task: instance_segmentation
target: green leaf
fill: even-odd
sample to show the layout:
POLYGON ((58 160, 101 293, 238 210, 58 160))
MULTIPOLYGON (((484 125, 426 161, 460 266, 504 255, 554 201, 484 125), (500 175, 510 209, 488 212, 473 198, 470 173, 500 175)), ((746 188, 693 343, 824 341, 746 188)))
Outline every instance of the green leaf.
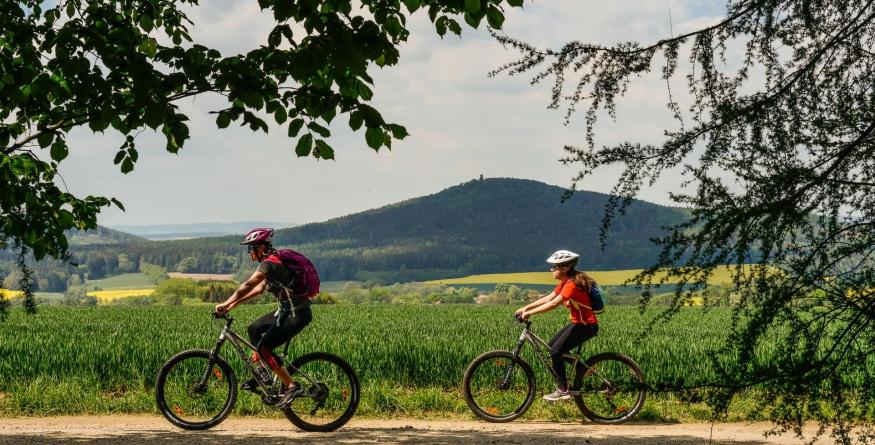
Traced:
POLYGON ((289 42, 293 44, 293 32, 290 26, 291 25, 285 24, 280 27, 281 31, 284 36, 289 42))
POLYGON ((480 9, 481 5, 479 0, 465 0, 465 10, 470 13, 472 14, 476 14, 480 9))
POLYGON ((375 109, 365 104, 358 104, 358 110, 365 122, 368 127, 377 127, 383 125, 385 122, 379 112, 375 109))
POLYGON ((128 157, 126 157, 122 163, 121 166, 121 172, 125 174, 126 174, 133 170, 134 166, 134 164, 132 160, 128 157))
POLYGON ((230 117, 227 112, 221 111, 223 112, 219 112, 217 117, 216 122, 218 128, 223 129, 228 127, 230 123, 230 117))
POLYGON ((286 110, 281 106, 280 105, 274 113, 274 116, 277 123, 281 125, 287 120, 288 116, 286 110))
POLYGON ((161 124, 164 120, 164 110, 161 105, 156 103, 152 103, 147 106, 143 117, 144 121, 147 125, 153 129, 157 129, 161 124))
POLYGON ((405 127, 397 124, 387 124, 386 126, 387 128, 395 139, 401 140, 409 135, 405 127))
POLYGON ((149 33, 153 28, 153 24, 152 20, 150 16, 146 14, 144 14, 140 16, 139 23, 140 27, 147 33, 149 33))
POLYGON ((125 211, 125 209, 122 203, 115 198, 110 198, 111 202, 115 204, 120 210, 125 211))
POLYGON ((57 141, 52 144, 50 152, 51 157, 55 162, 60 162, 68 156, 68 149, 63 141, 57 141))
POLYGON ((109 125, 111 121, 103 118, 100 118, 93 120, 88 123, 90 129, 94 132, 101 132, 106 129, 109 125))
POLYGON ((276 26, 270 33, 268 37, 268 44, 270 48, 275 48, 279 46, 281 42, 282 36, 282 30, 280 26, 276 26))
POLYGON ((461 25, 455 20, 451 18, 448 22, 448 27, 451 32, 456 35, 460 35, 462 31, 461 25))
POLYGON ((119 150, 116 155, 114 159, 114 164, 117 165, 125 158, 126 154, 127 153, 123 150, 119 150))
POLYGON ((435 23, 436 31, 438 35, 442 37, 446 34, 448 18, 445 16, 441 16, 435 23))
POLYGON ((314 156, 318 158, 325 159, 334 159, 334 152, 333 148, 328 145, 325 141, 320 139, 316 141, 316 147, 314 151, 314 156))
POLYGON ((330 124, 330 122, 334 119, 335 115, 336 117, 337 109, 333 107, 331 108, 330 108, 326 111, 320 116, 325 122, 330 124))
POLYGON ((241 95, 240 100, 249 107, 254 109, 259 110, 264 106, 264 100, 262 96, 257 93, 253 92, 247 92, 242 94, 241 95))
POLYGON ((465 12, 464 17, 465 21, 472 27, 476 29, 479 25, 483 15, 473 14, 469 12, 465 12))
POLYGON ((487 21, 491 27, 497 29, 501 29, 505 18, 504 16, 498 8, 490 6, 487 11, 487 21))
POLYGON ((312 149, 313 139, 312 135, 308 133, 302 136, 299 140, 296 146, 295 151, 298 157, 304 157, 309 155, 312 149))
POLYGON ((523 0, 507 0, 508 4, 513 7, 522 7, 523 5, 523 0))
POLYGON ((57 214, 57 218, 60 224, 64 227, 68 228, 73 227, 75 223, 75 219, 73 214, 69 210, 61 209, 57 214))
POLYGON ((384 134, 382 130, 378 127, 368 127, 365 135, 366 141, 368 146, 377 151, 384 142, 384 134))
POLYGON ((307 126, 309 129, 323 137, 329 137, 330 135, 330 131, 316 122, 310 122, 307 126))
POLYGON ((349 123, 349 127, 354 131, 360 129, 363 123, 363 119, 361 115, 358 111, 354 111, 350 114, 349 123))
POLYGON ((55 135, 53 131, 47 131, 47 132, 40 134, 37 139, 38 145, 39 143, 40 148, 44 148, 49 146, 53 142, 55 135))
POLYGON ((412 13, 416 11, 421 5, 421 1, 419 0, 403 0, 404 3, 410 13, 412 13))
POLYGON ((154 57, 157 53, 157 41, 152 38, 148 38, 142 42, 139 46, 139 50, 150 57, 154 57))
POLYGON ((298 134, 304 124, 304 120, 300 118, 295 118, 290 122, 288 132, 288 136, 291 138, 297 137, 298 134))

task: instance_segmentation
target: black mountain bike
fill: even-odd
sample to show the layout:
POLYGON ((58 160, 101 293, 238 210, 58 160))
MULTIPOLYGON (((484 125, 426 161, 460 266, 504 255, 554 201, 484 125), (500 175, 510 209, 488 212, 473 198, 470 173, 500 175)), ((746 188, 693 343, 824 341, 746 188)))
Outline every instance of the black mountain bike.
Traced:
MULTIPOLYGON (((532 367, 519 355, 526 342, 532 345, 537 356, 555 378, 549 355, 550 347, 530 330, 532 322, 517 319, 526 325, 513 352, 501 350, 487 352, 474 359, 465 371, 463 385, 466 401, 469 407, 478 417, 491 422, 509 422, 523 415, 530 407, 535 397, 537 385, 532 367)), ((610 352, 596 354, 583 362, 579 357, 581 347, 577 347, 575 354, 565 354, 566 366, 570 365, 569 380, 571 384, 569 390, 577 406, 584 416, 598 424, 618 424, 633 418, 642 408, 646 393, 643 371, 634 360, 622 354, 610 352)))
POLYGON ((158 409, 173 425, 190 430, 205 430, 217 425, 229 415, 235 404, 238 390, 236 377, 230 365, 219 353, 226 340, 233 346, 248 370, 259 384, 258 392, 265 404, 278 407, 295 426, 307 432, 328 432, 343 426, 354 414, 358 406, 360 395, 360 386, 355 372, 347 362, 332 354, 322 352, 308 353, 290 362, 286 361, 289 342, 280 357, 284 366, 303 389, 302 393, 286 404, 281 404, 282 385, 277 376, 270 373, 270 380, 260 379, 247 351, 255 351, 255 347, 230 329, 233 319, 225 315, 218 317, 213 314, 216 319, 222 318, 226 321, 213 350, 197 349, 186 350, 175 355, 164 364, 157 377, 155 390, 158 409))

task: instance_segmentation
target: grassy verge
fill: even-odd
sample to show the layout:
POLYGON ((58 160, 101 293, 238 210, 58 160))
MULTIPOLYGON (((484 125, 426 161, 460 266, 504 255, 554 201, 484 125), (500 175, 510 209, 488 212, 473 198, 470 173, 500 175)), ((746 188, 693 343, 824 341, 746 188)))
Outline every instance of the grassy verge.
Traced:
MULTIPOLYGON (((10 392, 0 393, 0 417, 109 414, 157 414, 152 387, 115 385, 111 388, 100 389, 96 383, 78 379, 61 380, 50 378, 40 378, 27 383, 19 382, 7 388, 10 392)), ((459 388, 424 387, 416 388, 378 384, 364 386, 357 417, 374 418, 399 417, 410 418, 476 420, 467 406, 459 388)), ((671 395, 649 395, 644 407, 635 420, 662 422, 698 422, 711 420, 711 412, 706 405, 682 402, 671 395)), ((569 421, 584 419, 573 402, 561 403, 548 403, 540 400, 541 393, 523 419, 530 420, 569 421)), ((240 391, 233 415, 275 417, 282 416, 278 410, 266 406, 254 395, 240 391)), ((755 396, 735 400, 728 421, 742 421, 765 420, 754 411, 755 396)))

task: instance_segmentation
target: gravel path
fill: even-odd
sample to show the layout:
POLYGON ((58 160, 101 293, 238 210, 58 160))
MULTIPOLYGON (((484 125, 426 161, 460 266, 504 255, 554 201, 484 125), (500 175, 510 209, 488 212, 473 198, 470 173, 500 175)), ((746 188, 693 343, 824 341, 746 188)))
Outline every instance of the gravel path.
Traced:
MULTIPOLYGON (((216 445, 230 443, 237 445, 257 445, 305 443, 310 444, 407 443, 476 444, 568 444, 575 443, 605 445, 686 444, 751 444, 795 444, 803 442, 789 434, 765 437, 763 433, 769 430, 770 424, 763 423, 702 424, 668 424, 636 423, 618 426, 603 426, 586 423, 517 422, 506 424, 491 424, 483 422, 400 419, 386 420, 354 420, 334 433, 302 433, 283 419, 241 418, 232 417, 213 429, 205 432, 191 432, 178 429, 159 416, 109 415, 105 416, 79 416, 11 418, 0 419, 0 443, 5 445, 68 444, 135 445, 173 443, 216 445)), ((813 425, 805 430, 809 438, 815 429, 813 425)), ((816 443, 831 443, 826 436, 816 443)))

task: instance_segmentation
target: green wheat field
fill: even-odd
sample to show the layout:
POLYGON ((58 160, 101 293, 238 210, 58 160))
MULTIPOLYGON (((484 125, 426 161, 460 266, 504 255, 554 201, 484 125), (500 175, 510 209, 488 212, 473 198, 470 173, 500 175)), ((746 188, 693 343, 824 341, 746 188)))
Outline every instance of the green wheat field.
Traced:
MULTIPOLYGON (((152 387, 159 368, 173 353, 190 348, 212 348, 220 327, 210 316, 212 305, 173 306, 127 307, 102 306, 82 308, 41 306, 37 315, 27 315, 17 307, 0 326, 0 416, 108 413, 156 413, 152 387)), ((512 348, 522 328, 511 320, 514 307, 494 305, 314 305, 314 322, 292 342, 292 356, 314 351, 329 351, 344 357, 356 369, 363 387, 359 416, 388 416, 472 418, 459 387, 465 368, 474 357, 487 350, 512 348)), ((662 325, 637 343, 642 326, 657 312, 639 313, 635 307, 613 307, 600 317, 601 333, 585 346, 584 356, 612 350, 632 356, 643 368, 650 384, 682 377, 689 382, 703 382, 712 377, 709 365, 710 352, 720 347, 731 316, 727 309, 686 308, 667 324, 662 325)), ((709 414, 704 406, 677 401, 670 394, 651 395, 638 419, 663 421, 707 419, 709 414)), ((583 419, 572 403, 550 405, 538 399, 526 419, 583 419)), ((566 321, 567 312, 560 309, 534 319, 533 331, 545 340, 566 321)), ((277 415, 254 396, 242 391, 235 409, 237 415, 277 415)), ((245 335, 247 323, 275 307, 271 305, 249 305, 234 310, 236 331, 245 335)), ((730 416, 735 420, 759 418, 750 408, 754 397, 738 401, 730 416)), ((529 353, 528 358, 537 372, 542 393, 552 388, 545 368, 529 353)), ((229 346, 222 353, 233 365, 241 382, 242 364, 229 346)), ((770 351, 764 347, 757 359, 768 360, 770 351)))

